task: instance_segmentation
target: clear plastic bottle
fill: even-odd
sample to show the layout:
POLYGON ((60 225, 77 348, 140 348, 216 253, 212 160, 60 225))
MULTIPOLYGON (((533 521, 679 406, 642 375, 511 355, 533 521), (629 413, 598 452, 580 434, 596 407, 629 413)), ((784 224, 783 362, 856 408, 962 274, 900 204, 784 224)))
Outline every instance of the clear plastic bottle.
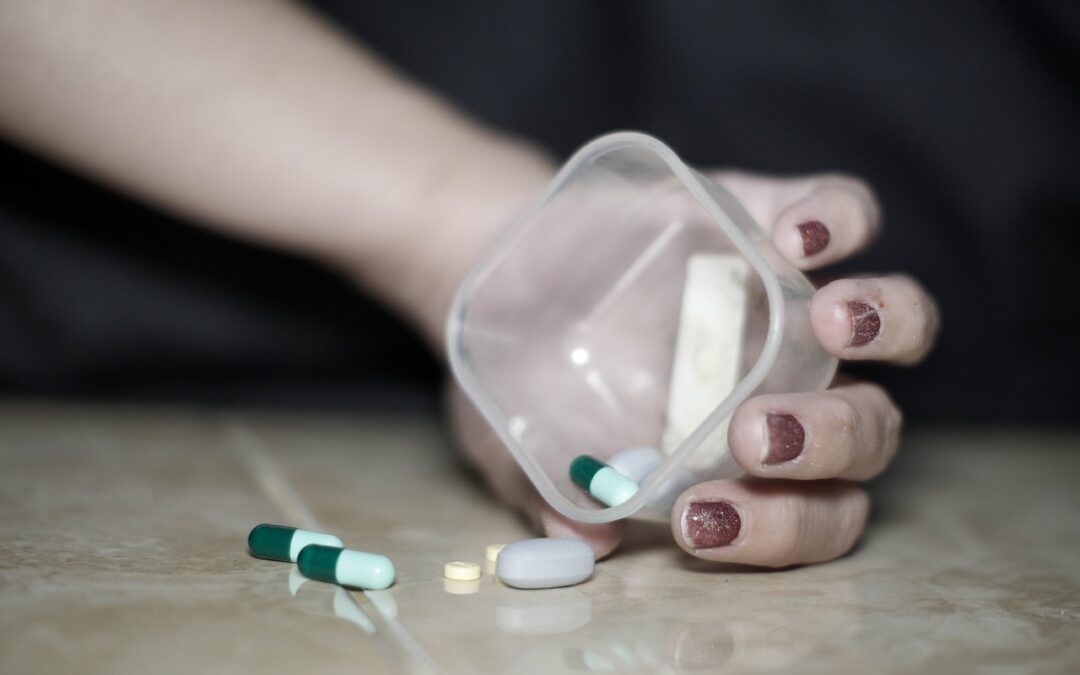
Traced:
POLYGON ((474 269, 458 291, 447 327, 449 359, 456 378, 543 496, 558 511, 581 522, 605 522, 632 516, 665 520, 676 497, 694 483, 741 474, 727 449, 727 425, 737 405, 753 394, 817 390, 827 386, 836 371, 836 360, 821 350, 810 327, 809 305, 814 289, 807 279, 775 250, 766 232, 731 194, 683 163, 664 143, 641 133, 619 132, 591 141, 570 158, 545 192, 474 269), (603 508, 570 481, 569 466, 575 455, 588 454, 604 459, 627 447, 662 447, 665 459, 631 499, 613 508, 603 508), (700 265, 731 271, 726 283, 737 302, 717 303, 714 316, 706 294, 691 302, 687 272, 700 265), (704 350, 681 358, 684 369, 716 369, 716 361, 727 359, 730 376, 695 390, 672 384, 678 348, 704 350), (682 311, 693 301, 700 327, 691 329, 682 311), (724 345, 718 354, 707 354, 710 345, 724 345))

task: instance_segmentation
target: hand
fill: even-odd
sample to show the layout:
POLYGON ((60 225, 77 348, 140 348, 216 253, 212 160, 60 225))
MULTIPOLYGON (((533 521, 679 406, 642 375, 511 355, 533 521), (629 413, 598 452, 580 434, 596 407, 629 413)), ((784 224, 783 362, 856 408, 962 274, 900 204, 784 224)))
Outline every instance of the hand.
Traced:
MULTIPOLYGON (((867 494, 851 481, 868 479, 882 471, 895 453, 899 440, 901 414, 885 392, 876 385, 847 382, 824 392, 759 396, 745 402, 735 414, 729 432, 729 444, 736 461, 754 478, 707 482, 684 492, 672 512, 672 528, 677 542, 695 556, 714 560, 772 566, 828 560, 847 552, 862 531, 868 510, 867 494)), ((742 201, 757 221, 770 229, 775 246, 798 267, 809 270, 846 258, 867 246, 879 229, 879 210, 871 191, 859 181, 838 175, 779 180, 726 171, 713 177, 742 201)), ((917 283, 905 277, 838 280, 818 290, 811 305, 811 321, 823 349, 845 360, 881 359, 906 364, 917 362, 930 350, 938 323, 935 305, 917 283)), ((502 499, 523 509, 546 535, 583 537, 602 556, 610 552, 621 538, 621 523, 589 525, 568 520, 543 503, 499 441, 455 387, 452 412, 455 425, 467 453, 502 499)))
MULTIPOLYGON (((869 509, 868 495, 855 481, 866 481, 884 470, 898 449, 902 420, 900 411, 881 386, 840 377, 828 391, 757 396, 740 405, 729 428, 729 446, 735 459, 752 478, 706 482, 684 492, 672 510, 672 529, 677 543, 690 553, 705 559, 776 567, 829 560, 847 552, 862 532, 869 509)), ((880 230, 880 210, 869 188, 858 180, 840 176, 822 176, 785 181, 725 172, 714 177, 740 199, 759 223, 770 224, 773 241, 782 254, 801 269, 811 270, 846 258, 864 249, 880 230)), ((821 348, 843 360, 880 360, 907 365, 917 363, 930 351, 940 322, 935 303, 913 278, 893 276, 835 280, 817 291, 811 303, 811 322, 821 348)))

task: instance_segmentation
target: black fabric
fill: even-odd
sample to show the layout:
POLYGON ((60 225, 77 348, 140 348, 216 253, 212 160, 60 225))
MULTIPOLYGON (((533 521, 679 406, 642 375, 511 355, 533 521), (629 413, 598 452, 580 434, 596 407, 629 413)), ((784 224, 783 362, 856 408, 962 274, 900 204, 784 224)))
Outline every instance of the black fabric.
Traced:
POLYGON ((309 262, 214 235, 127 200, 5 145, 0 147, 0 161, 8 178, 0 182, 0 386, 5 393, 163 399, 207 403, 363 406, 367 407, 432 406, 438 367, 419 339, 386 311, 355 291, 354 287, 309 262))
MULTIPOLYGON (((1069 390, 1080 374, 1076 351, 1080 330, 1071 313, 1080 284, 1076 214, 1080 212, 1080 4, 1061 2, 619 2, 367 2, 322 0, 318 9, 412 76, 487 123, 530 137, 565 155, 596 134, 623 127, 654 133, 696 166, 730 166, 783 174, 836 170, 864 176, 876 187, 886 212, 886 233, 871 251, 837 272, 907 271, 923 281, 943 305, 945 321, 939 348, 926 364, 913 370, 862 366, 859 373, 885 382, 914 419, 976 419, 1075 422, 1069 390)), ((0 385, 9 391, 126 394, 221 400, 348 402, 383 400, 388 389, 435 391, 435 364, 401 326, 338 280, 301 261, 220 239, 110 194, 5 147, 0 162, 8 177, 0 188, 0 385)))

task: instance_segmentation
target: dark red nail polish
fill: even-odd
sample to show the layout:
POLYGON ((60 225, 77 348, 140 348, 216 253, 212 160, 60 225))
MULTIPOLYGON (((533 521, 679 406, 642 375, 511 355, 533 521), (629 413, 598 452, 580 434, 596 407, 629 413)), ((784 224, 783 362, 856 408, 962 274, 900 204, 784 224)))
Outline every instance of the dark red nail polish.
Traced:
POLYGON ((813 220, 797 225, 797 229, 802 239, 803 244, 804 256, 810 256, 819 253, 827 246, 830 240, 831 236, 827 227, 819 221, 813 220))
POLYGON ((851 317, 851 336, 848 346, 863 346, 876 339, 881 331, 881 319, 879 313, 870 305, 860 301, 847 302, 848 309, 851 317))
POLYGON ((766 420, 768 450, 763 463, 769 465, 782 463, 792 460, 800 455, 803 450, 805 441, 805 432, 803 426, 793 415, 785 413, 767 413, 766 420))
POLYGON ((737 510, 732 504, 724 501, 692 502, 685 510, 683 519, 684 534, 695 549, 715 548, 731 544, 738 536, 741 526, 741 519, 737 510))

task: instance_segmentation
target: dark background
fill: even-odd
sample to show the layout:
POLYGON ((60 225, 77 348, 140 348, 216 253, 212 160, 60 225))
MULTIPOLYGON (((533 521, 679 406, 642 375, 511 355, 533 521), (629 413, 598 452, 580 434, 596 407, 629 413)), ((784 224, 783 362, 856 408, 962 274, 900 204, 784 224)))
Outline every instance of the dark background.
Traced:
MULTIPOLYGON (((729 166, 776 174, 841 171, 863 176, 876 188, 886 215, 884 235, 870 252, 838 271, 859 272, 907 271, 921 280, 943 305, 944 323, 938 350, 915 370, 864 366, 859 373, 887 383, 911 420, 1075 423, 1078 379, 1080 255, 1080 3, 1070 2, 721 2, 357 2, 324 0, 313 5, 406 72, 487 123, 521 134, 564 156, 595 135, 624 127, 655 134, 696 166, 729 166)), ((442 375, 437 363, 401 324, 345 283, 305 261, 216 236, 110 192, 5 144, 0 147, 0 392, 21 394, 292 405, 388 407, 433 405, 442 375)))

